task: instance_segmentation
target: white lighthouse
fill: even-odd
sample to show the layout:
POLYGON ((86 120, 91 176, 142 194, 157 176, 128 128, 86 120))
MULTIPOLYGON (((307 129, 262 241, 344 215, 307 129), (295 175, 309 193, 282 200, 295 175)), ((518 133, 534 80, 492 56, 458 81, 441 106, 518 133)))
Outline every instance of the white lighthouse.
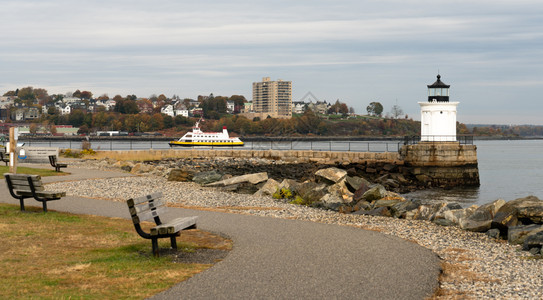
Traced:
POLYGON ((430 85, 428 85, 428 102, 419 102, 421 109, 421 141, 426 142, 456 142, 456 122, 457 106, 460 102, 449 102, 449 89, 450 85, 447 85, 440 80, 441 77, 438 73, 437 77, 437 81, 430 85))

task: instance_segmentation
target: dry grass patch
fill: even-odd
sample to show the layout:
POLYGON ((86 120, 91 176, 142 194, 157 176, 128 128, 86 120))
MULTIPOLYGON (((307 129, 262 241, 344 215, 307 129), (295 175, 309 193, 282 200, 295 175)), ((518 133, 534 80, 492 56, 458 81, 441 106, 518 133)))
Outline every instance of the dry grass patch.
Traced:
MULTIPOLYGON (((17 167, 17 173, 22 174, 38 175, 43 176, 54 176, 67 175, 71 173, 61 172, 57 172, 53 169, 44 169, 25 167, 19 167, 21 166, 17 167)), ((0 166, 0 178, 4 178, 3 175, 5 173, 9 173, 9 166, 0 166)))
POLYGON ((187 157, 186 151, 180 150, 146 150, 142 151, 138 150, 134 150, 132 151, 96 151, 96 153, 91 155, 85 155, 84 158, 89 159, 102 159, 106 158, 113 159, 119 161, 156 161, 165 159, 170 158, 183 158, 187 157))
MULTIPOLYGON (((101 299, 132 298, 140 299, 153 295, 210 267, 212 264, 192 263, 179 263, 179 256, 162 255, 159 259, 151 256, 151 242, 138 236, 129 220, 69 214, 51 211, 45 214, 38 208, 29 207, 27 212, 21 212, 16 205, 0 205, 0 234, 3 238, 0 244, 0 299, 26 298, 78 298, 101 299)), ((217 235, 196 230, 183 232, 178 241, 179 252, 186 257, 203 249, 231 249, 231 242, 217 235)), ((159 242, 161 248, 169 248, 169 238, 159 242)))

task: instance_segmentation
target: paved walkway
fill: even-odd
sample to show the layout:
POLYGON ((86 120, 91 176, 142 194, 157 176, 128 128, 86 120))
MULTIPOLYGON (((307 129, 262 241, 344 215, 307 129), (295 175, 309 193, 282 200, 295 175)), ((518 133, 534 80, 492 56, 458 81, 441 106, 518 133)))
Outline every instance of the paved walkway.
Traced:
MULTIPOLYGON (((264 298, 289 299, 422 299, 430 295, 437 286, 439 271, 439 260, 434 253, 413 243, 375 232, 344 226, 225 213, 169 208, 169 217, 199 215, 198 225, 200 229, 221 233, 233 239, 234 247, 225 259, 208 270, 193 277, 154 297, 156 299, 260 299, 264 298)), ((125 203, 68 196, 60 200, 50 202, 49 209, 76 213, 128 218, 129 215, 125 203)), ((66 168, 73 175, 42 178, 44 182, 125 176, 130 176, 126 173, 66 168)), ((17 200, 10 197, 6 187, 4 183, 0 187, 0 202, 18 204, 17 200)), ((28 199, 25 204, 40 207, 41 203, 28 199)))

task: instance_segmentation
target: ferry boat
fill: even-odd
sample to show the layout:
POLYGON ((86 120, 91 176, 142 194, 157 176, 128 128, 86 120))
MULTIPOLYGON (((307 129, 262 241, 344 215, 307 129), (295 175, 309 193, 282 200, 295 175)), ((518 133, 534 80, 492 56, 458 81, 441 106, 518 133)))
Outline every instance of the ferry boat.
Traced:
POLYGON ((200 120, 195 123, 195 124, 192 128, 192 132, 188 132, 182 137, 178 140, 169 142, 170 147, 177 146, 182 146, 189 147, 198 146, 227 147, 242 146, 245 144, 237 137, 230 137, 227 130, 224 125, 222 132, 202 132, 199 126, 200 120))

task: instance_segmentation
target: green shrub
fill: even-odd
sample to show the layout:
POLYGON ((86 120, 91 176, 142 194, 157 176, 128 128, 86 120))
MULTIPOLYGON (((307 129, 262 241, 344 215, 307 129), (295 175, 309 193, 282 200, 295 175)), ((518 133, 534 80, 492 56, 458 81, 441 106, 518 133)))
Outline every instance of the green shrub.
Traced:
POLYGON ((289 202, 290 204, 303 205, 307 206, 310 204, 306 202, 303 198, 298 195, 297 195, 294 200, 293 200, 289 202))
POLYGON ((283 188, 281 189, 279 189, 271 196, 275 199, 292 199, 293 197, 293 193, 289 189, 283 188))

